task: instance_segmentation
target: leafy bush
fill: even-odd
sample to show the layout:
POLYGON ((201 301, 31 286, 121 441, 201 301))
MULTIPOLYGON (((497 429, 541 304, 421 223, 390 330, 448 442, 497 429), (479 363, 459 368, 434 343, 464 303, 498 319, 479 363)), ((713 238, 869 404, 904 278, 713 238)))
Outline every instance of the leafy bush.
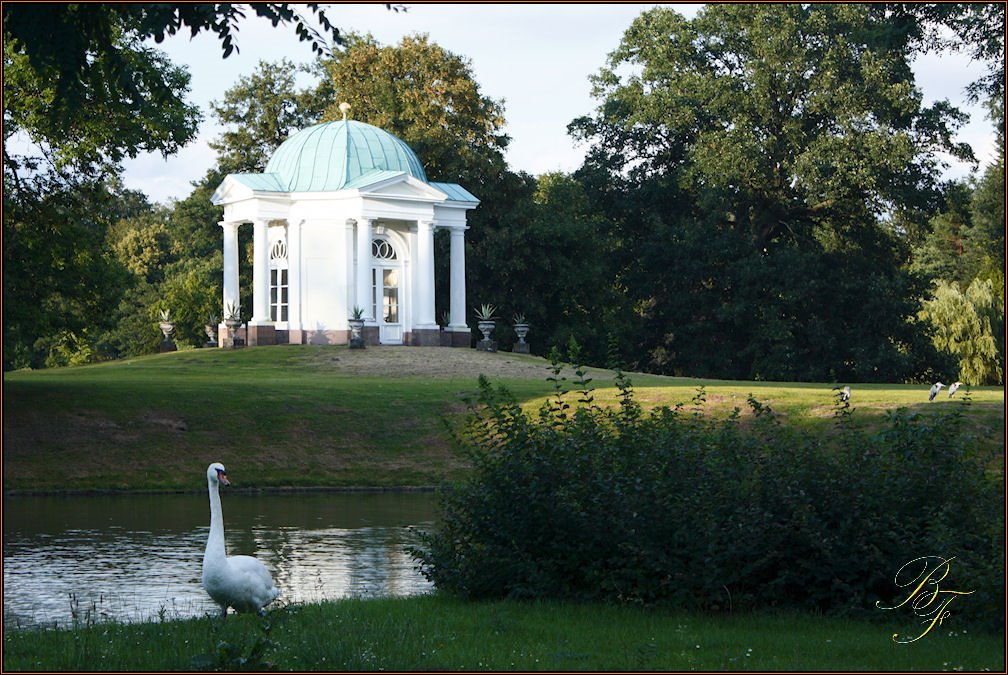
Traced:
POLYGON ((990 477, 970 456, 965 401, 948 414, 920 416, 902 410, 892 413, 880 431, 867 431, 851 423, 851 410, 839 401, 831 432, 817 434, 783 425, 768 406, 749 396, 750 418, 737 409, 727 419, 715 420, 703 415, 704 389, 688 404, 642 411, 625 376, 616 371, 621 403, 614 410, 596 407, 582 370, 575 381, 581 405, 572 410, 566 401, 567 383, 554 355, 554 394, 535 415, 526 413, 503 386, 495 388, 482 376, 467 422, 453 433, 474 464, 471 477, 442 491, 440 529, 423 534, 413 553, 423 574, 441 590, 471 598, 558 598, 672 605, 695 610, 731 610, 766 607, 877 615, 876 600, 887 606, 899 601, 894 576, 902 565, 921 556, 955 557, 946 589, 976 591, 958 602, 953 612, 999 626, 1003 621, 1004 518, 1003 477, 990 477))

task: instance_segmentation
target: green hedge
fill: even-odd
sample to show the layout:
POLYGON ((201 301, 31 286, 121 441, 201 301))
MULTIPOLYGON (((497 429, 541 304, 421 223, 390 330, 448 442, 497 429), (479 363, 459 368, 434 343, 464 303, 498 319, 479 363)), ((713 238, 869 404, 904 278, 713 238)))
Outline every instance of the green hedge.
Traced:
POLYGON ((880 430, 866 431, 851 423, 851 411, 839 401, 828 434, 799 430, 782 423, 768 407, 750 396, 751 417, 737 410, 725 420, 704 416, 702 387, 691 405, 642 411, 625 376, 616 374, 621 396, 617 410, 596 407, 583 371, 578 370, 579 406, 570 407, 555 359, 555 394, 536 415, 524 412, 503 386, 494 389, 484 377, 465 426, 454 433, 475 466, 470 478, 442 491, 440 529, 422 534, 420 545, 412 551, 422 573, 444 591, 472 598, 558 598, 672 605, 688 609, 732 611, 771 607, 821 611, 845 615, 881 614, 876 601, 890 607, 903 598, 893 579, 902 565, 920 556, 956 557, 941 588, 975 592, 950 606, 952 613, 993 626, 1003 626, 1004 576, 1004 519, 1003 474, 991 477, 971 455, 965 401, 946 414, 918 415, 896 410, 880 430))

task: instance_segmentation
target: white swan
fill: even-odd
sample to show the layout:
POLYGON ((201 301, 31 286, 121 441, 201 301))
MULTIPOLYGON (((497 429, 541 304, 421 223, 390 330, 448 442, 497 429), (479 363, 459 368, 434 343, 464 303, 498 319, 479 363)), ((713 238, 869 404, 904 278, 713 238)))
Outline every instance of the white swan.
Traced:
POLYGON ((220 605, 225 617, 229 606, 240 612, 258 612, 277 597, 280 592, 273 583, 270 573, 260 561, 250 556, 226 556, 223 520, 219 489, 219 484, 229 485, 224 466, 219 463, 212 463, 207 470, 207 476, 211 514, 210 529, 202 567, 202 583, 209 596, 220 605))

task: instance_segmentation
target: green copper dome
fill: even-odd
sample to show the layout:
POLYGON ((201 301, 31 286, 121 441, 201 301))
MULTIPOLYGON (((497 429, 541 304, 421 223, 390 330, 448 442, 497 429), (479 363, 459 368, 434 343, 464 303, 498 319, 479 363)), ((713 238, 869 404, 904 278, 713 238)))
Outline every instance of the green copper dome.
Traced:
POLYGON ((265 168, 265 174, 274 174, 282 188, 289 192, 332 191, 343 189, 363 176, 380 172, 404 172, 426 183, 426 174, 417 156, 405 142, 388 132, 366 123, 350 120, 342 120, 318 124, 294 133, 276 150, 265 168))

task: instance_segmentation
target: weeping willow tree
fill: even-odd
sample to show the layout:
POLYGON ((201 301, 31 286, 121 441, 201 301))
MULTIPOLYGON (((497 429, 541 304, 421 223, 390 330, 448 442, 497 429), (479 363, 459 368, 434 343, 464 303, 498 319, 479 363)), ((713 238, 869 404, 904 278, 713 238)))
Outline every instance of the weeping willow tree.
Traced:
POLYGON ((995 292, 994 284, 991 279, 975 278, 964 291, 957 282, 937 281, 932 297, 924 302, 919 318, 933 325, 933 341, 937 349, 953 354, 959 361, 959 379, 970 385, 1003 383, 1004 343, 998 339, 1004 334, 1005 306, 1003 294, 995 292))

